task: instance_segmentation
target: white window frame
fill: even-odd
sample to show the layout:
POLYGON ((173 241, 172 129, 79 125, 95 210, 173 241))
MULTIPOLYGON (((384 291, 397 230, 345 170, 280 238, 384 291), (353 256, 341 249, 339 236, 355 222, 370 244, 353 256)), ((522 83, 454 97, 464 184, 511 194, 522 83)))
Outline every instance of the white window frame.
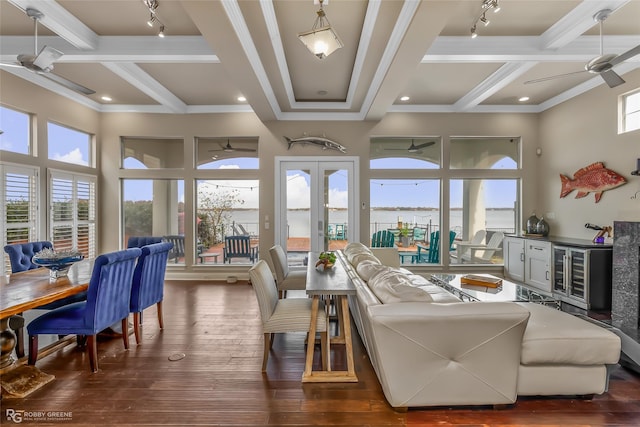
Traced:
MULTIPOLYGON (((28 240, 33 241, 38 240, 39 232, 38 210, 39 192, 39 168, 34 166, 30 166, 6 163, 0 163, 0 175, 2 178, 2 184, 0 187, 0 197, 3 199, 0 207, 0 214, 3 218, 1 229, 3 247, 8 244, 15 243, 8 240, 8 231, 12 229, 24 228, 28 228, 28 240), (20 183, 10 177, 12 175, 20 175, 28 178, 27 187, 22 190, 26 193, 29 204, 28 218, 28 222, 12 223, 7 223, 7 213, 6 209, 10 193, 14 193, 21 190, 20 183)), ((5 256, 4 261, 0 266, 1 274, 8 274, 12 271, 7 257, 5 256)))
POLYGON ((628 117, 633 114, 640 116, 640 109, 632 112, 627 111, 627 107, 628 99, 632 97, 636 97, 640 98, 640 87, 630 92, 624 94, 620 96, 619 111, 619 133, 625 133, 640 130, 640 126, 632 128, 629 128, 628 123, 628 117))
MULTIPOLYGON (((78 230, 81 225, 88 225, 90 232, 87 253, 83 253, 87 257, 92 258, 96 257, 97 245, 97 177, 92 175, 67 172, 59 170, 48 169, 49 197, 49 228, 48 232, 49 238, 56 248, 56 243, 54 239, 54 228, 62 226, 68 226, 72 228, 71 245, 74 248, 78 248, 79 239, 78 236, 78 230), (72 210, 71 219, 64 221, 59 221, 55 219, 54 204, 54 196, 55 192, 61 189, 55 185, 55 181, 68 181, 71 185, 71 190, 70 199, 72 203, 72 210), (78 196, 79 190, 83 184, 88 184, 90 196, 89 219, 85 220, 78 219, 78 196)), ((69 249, 65 245, 65 249, 69 249)))

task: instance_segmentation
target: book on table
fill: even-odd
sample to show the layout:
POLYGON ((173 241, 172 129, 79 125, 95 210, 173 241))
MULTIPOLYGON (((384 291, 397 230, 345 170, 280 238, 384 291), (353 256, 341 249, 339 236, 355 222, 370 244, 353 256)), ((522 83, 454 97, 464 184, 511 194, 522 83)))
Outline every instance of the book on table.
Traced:
POLYGON ((502 285, 502 279, 491 277, 469 274, 468 274, 461 277, 460 280, 461 284, 471 285, 492 288, 500 288, 502 285))

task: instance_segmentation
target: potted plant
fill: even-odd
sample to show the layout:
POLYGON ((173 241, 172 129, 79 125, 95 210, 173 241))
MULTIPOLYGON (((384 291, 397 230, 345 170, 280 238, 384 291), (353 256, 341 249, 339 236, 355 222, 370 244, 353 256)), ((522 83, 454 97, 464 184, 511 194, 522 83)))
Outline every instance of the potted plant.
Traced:
POLYGON ((400 242, 403 247, 408 247, 409 245, 409 235, 410 231, 408 227, 406 226, 400 229, 400 242))

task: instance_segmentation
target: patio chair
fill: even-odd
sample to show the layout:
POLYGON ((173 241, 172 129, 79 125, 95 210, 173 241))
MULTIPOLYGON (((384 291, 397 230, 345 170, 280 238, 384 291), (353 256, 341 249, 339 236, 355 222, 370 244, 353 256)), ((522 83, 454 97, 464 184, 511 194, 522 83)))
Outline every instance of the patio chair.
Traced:
POLYGON ((461 258, 461 262, 482 263, 490 263, 492 258, 496 252, 502 251, 502 242, 504 238, 504 232, 494 232, 490 238, 486 245, 481 245, 470 247, 461 258))
POLYGON ((393 233, 387 230, 381 230, 376 232, 372 235, 371 242, 371 247, 395 247, 395 237, 393 233))
POLYGON ((413 244, 415 244, 419 242, 425 242, 425 239, 427 235, 427 228, 419 227, 415 227, 414 226, 411 240, 413 244))
POLYGON ((475 232, 474 236, 468 241, 461 241, 455 242, 456 246, 456 250, 452 255, 453 258, 460 258, 466 254, 468 247, 482 245, 485 239, 486 235, 486 230, 482 229, 475 232))
MULTIPOLYGON (((268 357, 272 346, 274 333, 301 332, 309 332, 311 316, 312 300, 308 298, 279 299, 276 284, 268 265, 263 259, 249 270, 250 279, 258 301, 264 337, 262 372, 266 372, 268 357)), ((316 330, 320 332, 321 337, 323 367, 327 356, 326 351, 327 347, 328 331, 327 319, 323 306, 318 312, 316 330)), ((314 345, 315 337, 309 337, 308 345, 314 345)))
MULTIPOLYGON (((429 247, 418 245, 419 250, 418 253, 417 262, 436 263, 440 263, 440 230, 431 233, 429 247), (426 250, 424 256, 421 250, 426 250)), ((449 249, 451 252, 452 247, 456 234, 453 230, 449 230, 449 249)))
POLYGON ((229 262, 230 264, 232 258, 249 258, 250 262, 253 263, 257 260, 257 247, 252 247, 251 245, 250 236, 246 235, 247 236, 225 236, 225 245, 223 249, 223 263, 229 262))
POLYGON ((158 243, 162 242, 162 237, 148 236, 130 236, 127 243, 127 248, 136 248, 134 247, 140 248, 147 245, 158 243))
POLYGON ((163 242, 168 242, 173 244, 173 249, 169 253, 169 259, 173 259, 174 263, 178 263, 180 258, 184 258, 185 254, 185 240, 184 235, 169 235, 167 236, 163 236, 162 239, 163 242))

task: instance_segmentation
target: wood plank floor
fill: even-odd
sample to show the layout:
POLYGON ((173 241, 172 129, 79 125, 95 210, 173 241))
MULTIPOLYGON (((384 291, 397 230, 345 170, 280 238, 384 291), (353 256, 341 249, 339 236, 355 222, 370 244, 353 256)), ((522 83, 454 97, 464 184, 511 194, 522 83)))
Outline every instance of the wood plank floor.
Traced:
MULTIPOLYGON (((3 399, 0 424, 13 424, 6 416, 6 410, 71 412, 69 421, 58 421, 54 418, 30 423, 40 425, 100 425, 139 426, 150 425, 307 426, 333 425, 350 426, 385 426, 392 425, 451 426, 640 426, 640 376, 620 367, 615 370, 608 393, 589 401, 569 398, 521 399, 511 408, 496 410, 489 408, 433 408, 411 409, 406 413, 396 413, 387 403, 360 341, 354 342, 357 373, 360 380, 357 384, 302 384, 300 380, 304 365, 304 334, 277 335, 266 374, 261 373, 262 341, 258 308, 252 288, 246 284, 213 284, 209 282, 171 282, 166 283, 165 302, 165 330, 158 329, 155 307, 144 312, 143 344, 137 347, 131 335, 131 350, 124 351, 121 339, 101 340, 98 345, 100 371, 94 375, 89 372, 87 355, 72 345, 40 360, 36 366, 56 376, 55 380, 24 399, 3 399), (185 358, 170 362, 169 356, 184 352, 185 358)), ((335 349, 338 360, 342 349, 335 349)))

